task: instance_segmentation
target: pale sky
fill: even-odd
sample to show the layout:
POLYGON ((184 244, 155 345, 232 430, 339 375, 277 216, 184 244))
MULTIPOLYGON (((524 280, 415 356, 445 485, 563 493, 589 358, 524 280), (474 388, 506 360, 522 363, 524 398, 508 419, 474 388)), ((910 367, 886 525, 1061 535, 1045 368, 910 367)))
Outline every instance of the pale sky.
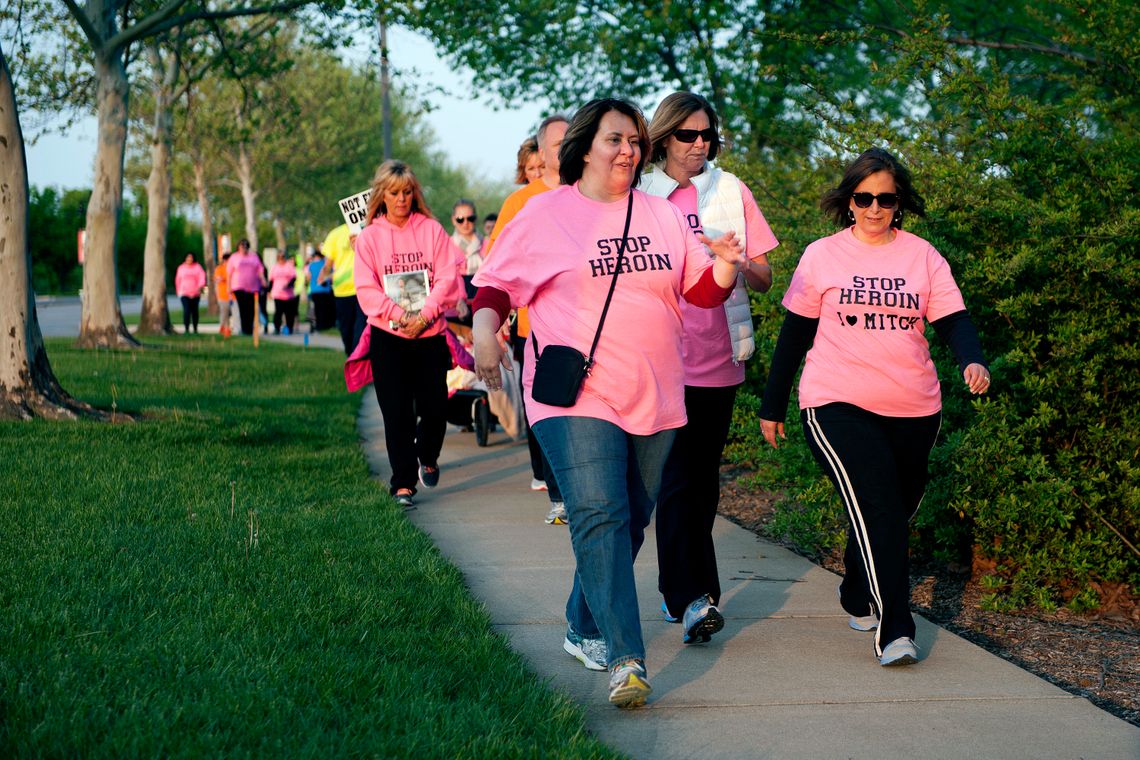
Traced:
MULTIPOLYGON (((458 72, 435 55, 433 45, 421 36, 398 28, 388 30, 392 66, 402 69, 415 68, 423 78, 444 83, 449 95, 433 95, 428 98, 436 107, 424 117, 436 132, 438 146, 450 159, 453 165, 463 165, 485 179, 513 184, 516 155, 519 144, 537 126, 548 104, 540 102, 530 102, 517 109, 495 111, 485 99, 477 101, 467 95, 473 91, 471 71, 458 72)), ((96 138, 95 118, 91 117, 78 123, 67 136, 46 135, 27 149, 29 183, 38 187, 82 188, 91 186, 96 138)))

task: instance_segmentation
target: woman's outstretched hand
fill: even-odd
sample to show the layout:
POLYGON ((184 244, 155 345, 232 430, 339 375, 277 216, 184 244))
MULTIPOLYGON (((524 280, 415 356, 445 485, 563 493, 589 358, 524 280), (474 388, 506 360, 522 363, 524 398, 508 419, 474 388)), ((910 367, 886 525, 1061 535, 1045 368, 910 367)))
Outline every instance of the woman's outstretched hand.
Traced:
POLYGON ((730 231, 714 240, 703 234, 697 235, 700 242, 709 248, 716 257, 738 268, 743 268, 747 263, 743 241, 738 239, 734 231, 730 231))

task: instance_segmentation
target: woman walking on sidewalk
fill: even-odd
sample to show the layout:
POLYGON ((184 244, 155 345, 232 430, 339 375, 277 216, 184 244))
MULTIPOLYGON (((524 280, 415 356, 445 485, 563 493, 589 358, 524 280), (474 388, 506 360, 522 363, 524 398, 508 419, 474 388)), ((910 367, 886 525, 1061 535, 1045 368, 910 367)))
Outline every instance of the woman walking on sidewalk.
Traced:
POLYGON ((227 275, 230 291, 238 307, 241 331, 243 335, 252 335, 258 308, 255 304, 255 298, 266 284, 264 268, 258 255, 250 250, 250 244, 248 240, 243 239, 239 242, 238 251, 231 255, 227 263, 227 275))
POLYGON ((373 382, 384 421, 386 447, 392 472, 390 489, 397 502, 406 508, 412 507, 417 482, 430 489, 438 483, 440 474, 438 462, 446 430, 447 373, 452 363, 444 332, 444 311, 455 306, 463 291, 458 271, 461 254, 444 229, 430 214, 419 183, 410 167, 400 160, 382 162, 375 175, 367 213, 368 224, 356 238, 354 277, 356 296, 368 319, 373 382))
POLYGON ((200 296, 206 290, 207 280, 206 274, 202 266, 198 264, 193 253, 188 253, 185 258, 184 263, 177 268, 175 276, 175 288, 183 306, 184 333, 189 335, 192 327, 194 334, 198 333, 200 296))
POLYGON ((641 179, 640 190, 667 199, 681 210, 693 231, 714 238, 732 230, 744 245, 748 259, 723 309, 702 309, 681 301, 687 424, 679 430, 666 465, 657 506, 656 531, 662 611, 668 622, 682 622, 684 644, 706 641, 724 625, 719 608, 721 592, 712 532, 720 496, 720 464, 731 421, 736 393, 745 376, 744 362, 753 355, 754 345, 748 287, 765 293, 772 285, 772 272, 766 256, 778 243, 748 188, 738 178, 711 165, 720 148, 717 114, 707 99, 689 92, 675 92, 662 100, 649 127, 653 149, 651 169, 641 179))
POLYGON ((685 423, 680 308, 682 295, 694 305, 719 306, 728 296, 745 257, 732 232, 715 241, 703 238, 717 256, 713 263, 674 205, 633 190, 647 159, 648 129, 640 110, 625 101, 604 98, 583 106, 572 120, 559 153, 562 186, 534 197, 504 229, 474 282, 479 287, 474 318, 476 372, 492 390, 502 387, 501 366, 510 366, 495 336, 510 308, 528 305, 531 323, 530 348, 538 358, 524 369, 525 404, 532 428, 550 462, 565 501, 577 570, 566 607, 568 626, 563 648, 593 670, 611 669, 610 702, 620 707, 639 707, 650 693, 633 569, 657 495, 662 469, 676 430, 685 423), (535 382, 549 356, 566 353, 567 346, 595 359, 577 394, 554 403, 535 382))
POLYGON ((808 447, 841 496, 849 520, 844 579, 840 587, 840 604, 851 616, 848 625, 858 630, 875 630, 874 651, 882 666, 916 663, 915 625, 909 606, 908 522, 917 510, 926 487, 928 458, 941 424, 940 385, 924 334, 924 319, 952 349, 970 393, 987 393, 991 380, 975 330, 947 261, 926 241, 901 229, 906 211, 924 216, 924 200, 913 190, 909 171, 889 152, 876 148, 864 152, 847 168, 839 186, 825 194, 820 205, 842 230, 807 246, 782 302, 788 310, 777 342, 760 412, 762 434, 774 448, 784 435, 784 419, 794 375, 807 355, 799 387, 799 404, 808 447))

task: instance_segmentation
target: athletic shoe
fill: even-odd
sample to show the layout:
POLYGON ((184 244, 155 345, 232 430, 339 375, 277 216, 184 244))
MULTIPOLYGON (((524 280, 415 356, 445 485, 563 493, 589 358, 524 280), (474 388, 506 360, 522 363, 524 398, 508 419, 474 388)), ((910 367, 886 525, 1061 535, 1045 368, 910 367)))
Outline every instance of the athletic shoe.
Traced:
POLYGON ((404 488, 402 489, 398 489, 394 496, 396 503, 406 509, 410 509, 414 508, 413 493, 411 489, 404 488))
POLYGON ((639 660, 631 660, 616 666, 611 672, 609 702, 620 708, 636 708, 644 705, 652 688, 647 679, 644 663, 639 660))
POLYGON ((881 666, 900 666, 913 664, 918 662, 917 648, 912 638, 901 637, 888 644, 883 650, 880 660, 881 666))
MULTIPOLYGON (((874 631, 879 626, 879 619, 872 609, 871 614, 864 616, 849 616, 848 624, 851 629, 862 632, 874 631)), ((842 603, 841 589, 837 587, 837 596, 842 603)))
POLYGON ((724 626, 724 620, 716 606, 712 604, 711 599, 708 595, 702 595, 689 604, 683 615, 683 643, 687 644, 708 642, 713 634, 721 630, 724 626))
POLYGON ((419 468, 419 482, 426 488, 433 488, 437 486, 440 478, 440 470, 438 466, 431 466, 421 465, 419 468))
POLYGON ((551 508, 544 522, 549 525, 568 525, 568 516, 565 507, 564 502, 560 501, 551 502, 551 508))
POLYGON ((588 669, 598 671, 605 671, 607 667, 607 649, 604 639, 600 638, 593 639, 584 637, 575 632, 569 626, 564 640, 564 650, 578 660, 588 669))
POLYGON ((857 631, 866 632, 875 630, 879 624, 879 619, 875 614, 864 616, 850 616, 848 622, 849 627, 857 631))
POLYGON ((537 478, 532 478, 530 485, 530 490, 535 491, 547 491, 548 487, 544 480, 537 478))
POLYGON ((669 611, 666 602, 662 601, 661 605, 661 609, 665 622, 672 623, 680 623, 681 619, 677 617, 672 616, 669 611))

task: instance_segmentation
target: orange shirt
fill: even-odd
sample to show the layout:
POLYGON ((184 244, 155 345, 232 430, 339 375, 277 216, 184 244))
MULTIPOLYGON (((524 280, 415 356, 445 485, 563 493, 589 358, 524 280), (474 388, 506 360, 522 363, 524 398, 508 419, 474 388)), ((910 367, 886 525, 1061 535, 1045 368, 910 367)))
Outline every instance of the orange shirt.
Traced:
POLYGON ((215 267, 214 274, 214 278, 217 296, 219 302, 227 302, 231 300, 230 290, 228 284, 228 277, 226 263, 221 263, 215 267))
MULTIPOLYGON (((504 202, 494 227, 487 239, 484 255, 484 262, 490 257, 494 244, 505 225, 515 217, 531 198, 552 189, 540 178, 512 193, 504 202)), ((521 337, 528 337, 530 330, 529 320, 526 307, 518 308, 517 334, 521 337)))

